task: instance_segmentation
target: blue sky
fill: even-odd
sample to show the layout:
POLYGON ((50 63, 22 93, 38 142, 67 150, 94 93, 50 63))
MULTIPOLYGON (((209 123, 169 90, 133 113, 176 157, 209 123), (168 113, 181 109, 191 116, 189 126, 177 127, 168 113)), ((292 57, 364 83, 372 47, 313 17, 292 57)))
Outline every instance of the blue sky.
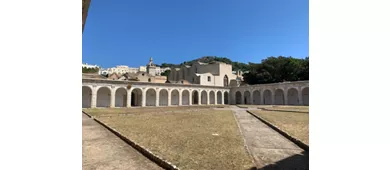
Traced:
POLYGON ((155 63, 160 64, 164 62, 176 64, 204 56, 216 56, 227 57, 234 61, 245 62, 258 62, 269 56, 292 56, 298 58, 303 58, 309 55, 309 0, 195 0, 117 0, 113 1, 101 0, 92 0, 87 20, 83 34, 83 63, 96 64, 106 68, 118 65, 126 65, 135 67, 148 64, 149 57, 153 57, 155 63))

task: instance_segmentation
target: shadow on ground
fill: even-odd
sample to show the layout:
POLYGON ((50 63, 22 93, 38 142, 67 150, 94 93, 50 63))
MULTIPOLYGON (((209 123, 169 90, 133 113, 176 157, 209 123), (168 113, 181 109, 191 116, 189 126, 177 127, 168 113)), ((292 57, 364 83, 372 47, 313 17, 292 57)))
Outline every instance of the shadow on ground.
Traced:
POLYGON ((254 167, 249 170, 308 170, 309 168, 309 154, 306 152, 301 152, 301 154, 296 154, 294 155, 269 165, 259 168, 254 167))

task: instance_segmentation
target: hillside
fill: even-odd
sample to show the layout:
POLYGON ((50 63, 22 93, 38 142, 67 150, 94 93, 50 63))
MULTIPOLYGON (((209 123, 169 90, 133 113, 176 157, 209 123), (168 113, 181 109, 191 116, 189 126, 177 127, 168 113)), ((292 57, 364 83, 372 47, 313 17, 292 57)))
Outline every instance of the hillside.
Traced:
POLYGON ((207 56, 205 56, 203 57, 189 61, 185 61, 185 62, 179 64, 163 63, 160 65, 158 66, 165 67, 179 67, 184 64, 187 65, 191 66, 193 62, 199 61, 204 63, 208 63, 217 62, 215 61, 223 62, 229 64, 233 65, 232 66, 233 71, 241 70, 244 71, 248 71, 249 69, 249 65, 244 63, 238 62, 234 62, 229 59, 225 57, 207 56))

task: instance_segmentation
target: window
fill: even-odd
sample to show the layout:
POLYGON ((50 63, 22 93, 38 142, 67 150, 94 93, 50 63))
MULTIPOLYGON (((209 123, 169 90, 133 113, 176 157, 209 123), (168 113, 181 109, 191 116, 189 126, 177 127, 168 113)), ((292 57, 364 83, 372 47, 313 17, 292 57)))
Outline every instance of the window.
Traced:
POLYGON ((142 76, 144 76, 144 73, 142 73, 142 76))
POLYGON ((209 82, 211 81, 211 77, 209 76, 207 77, 209 82))
POLYGON ((151 82, 151 78, 150 79, 149 77, 148 82, 151 82))
POLYGON ((195 69, 195 73, 198 73, 198 70, 196 66, 195 69))
POLYGON ((184 81, 182 79, 181 83, 183 84, 184 81))

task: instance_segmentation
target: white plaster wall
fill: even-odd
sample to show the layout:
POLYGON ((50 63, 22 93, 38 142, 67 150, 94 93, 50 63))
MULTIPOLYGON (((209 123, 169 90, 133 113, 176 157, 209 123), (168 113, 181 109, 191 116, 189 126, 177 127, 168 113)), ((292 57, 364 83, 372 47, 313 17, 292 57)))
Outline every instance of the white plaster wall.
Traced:
POLYGON ((224 76, 227 75, 228 79, 228 82, 230 86, 230 81, 236 78, 237 77, 233 74, 232 73, 233 69, 232 71, 232 65, 228 64, 221 64, 219 67, 220 71, 219 69, 219 75, 217 79, 216 84, 217 86, 221 86, 225 85, 223 83, 224 76))
POLYGON ((259 90, 255 90, 253 93, 253 104, 260 105, 261 103, 261 98, 260 91, 259 90))
POLYGON ((189 91, 188 90, 184 90, 182 93, 182 105, 189 105, 189 91))
POLYGON ((207 104, 207 92, 206 91, 202 91, 201 96, 201 104, 207 104))
POLYGON ((284 105, 284 100, 285 102, 284 98, 284 95, 282 90, 280 89, 279 89, 275 91, 275 105, 284 105))
POLYGON ((156 106, 156 91, 153 89, 148 89, 146 93, 146 106, 156 106))
POLYGON ((178 90, 172 90, 171 95, 171 105, 179 105, 179 94, 178 90))
POLYGON ((159 106, 167 106, 168 104, 168 91, 164 89, 162 89, 161 91, 160 89, 159 96, 159 106))
POLYGON ((115 107, 126 107, 127 97, 127 91, 125 89, 121 88, 119 89, 117 89, 115 95, 115 107))
POLYGON ((83 86, 82 89, 82 108, 90 108, 91 106, 92 90, 88 87, 83 86))
POLYGON ((210 86, 214 86, 214 82, 215 78, 213 77, 216 77, 211 74, 207 73, 205 74, 203 74, 199 76, 200 78, 200 83, 198 84, 210 86), (211 79, 210 80, 212 81, 208 81, 208 79, 209 75, 211 79))
POLYGON ((110 89, 109 89, 106 87, 102 87, 98 89, 97 94, 97 107, 109 107, 110 105, 110 93, 111 95, 110 89))
POLYGON ((290 88, 292 89, 289 89, 287 93, 288 93, 288 101, 287 99, 288 105, 299 105, 298 91, 294 88, 290 88))

